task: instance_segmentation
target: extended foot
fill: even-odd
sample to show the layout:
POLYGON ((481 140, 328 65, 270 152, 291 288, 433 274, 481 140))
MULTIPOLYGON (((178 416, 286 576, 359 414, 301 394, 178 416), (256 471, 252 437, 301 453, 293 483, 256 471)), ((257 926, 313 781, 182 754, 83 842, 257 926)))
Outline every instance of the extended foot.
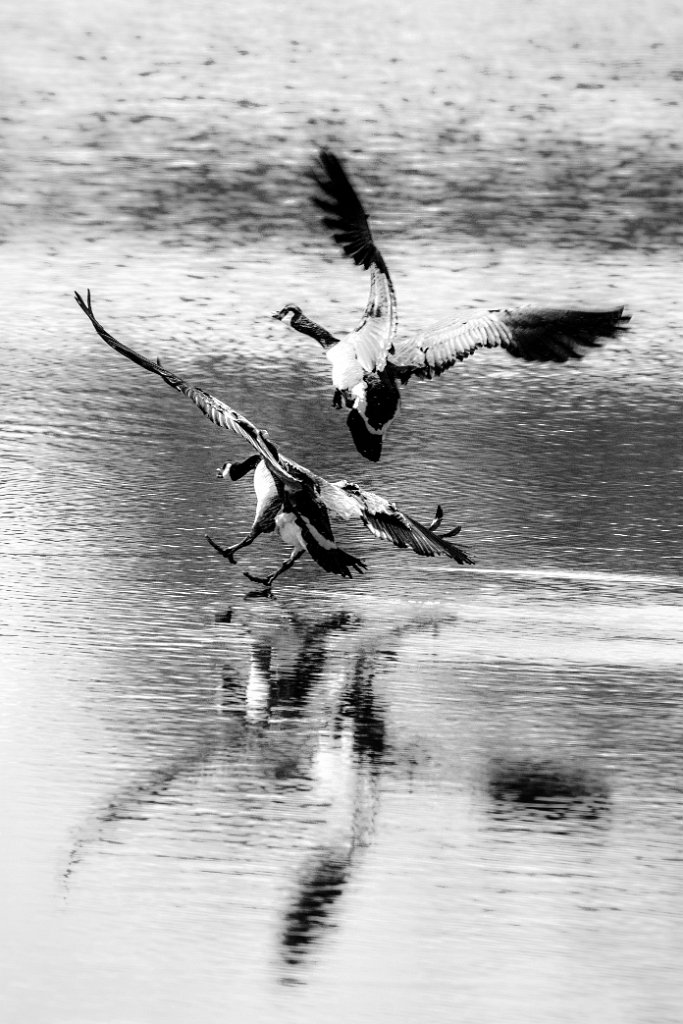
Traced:
POLYGON ((258 583, 268 590, 271 586, 274 579, 274 575, 267 577, 260 577, 244 570, 243 575, 253 582, 258 583))
POLYGON ((206 538, 210 545, 221 555, 234 565, 235 563, 235 559, 233 554, 234 548, 224 548, 217 544, 210 536, 206 535, 206 538))

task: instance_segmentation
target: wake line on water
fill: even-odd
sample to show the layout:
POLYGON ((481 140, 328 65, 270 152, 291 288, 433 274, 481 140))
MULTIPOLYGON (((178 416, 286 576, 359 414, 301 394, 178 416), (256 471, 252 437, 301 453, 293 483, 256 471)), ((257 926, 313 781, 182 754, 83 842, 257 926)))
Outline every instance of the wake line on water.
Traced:
POLYGON ((630 583, 674 589, 683 589, 683 578, 672 576, 601 572, 603 571, 582 571, 543 569, 504 569, 475 567, 459 567, 458 573, 476 574, 517 578, 536 579, 554 579, 581 582, 592 582, 606 584, 617 584, 630 583))
MULTIPOLYGON (((502 578, 536 580, 554 580, 581 583, 593 583, 607 586, 628 584, 654 587, 683 592, 683 578, 675 576, 619 573, 546 569, 536 569, 488 568, 476 566, 459 566, 455 572, 459 575, 478 575, 502 578)), ((179 551, 179 543, 170 542, 157 545, 153 553, 147 548, 133 551, 110 550, 103 552, 98 545, 87 551, 54 550, 55 545, 48 551, 42 549, 24 550, 7 550, 0 552, 0 559, 7 558, 31 559, 35 558, 67 560, 71 563, 81 561, 88 562, 95 557, 117 562, 134 561, 150 558, 159 553, 173 554, 179 551)), ((433 574, 452 573, 451 565, 429 566, 433 574)), ((308 596, 313 597, 317 593, 321 599, 325 592, 309 592, 308 596)), ((191 528, 183 527, 182 532, 193 532, 191 528)), ((389 600, 385 593, 384 599, 389 600)))

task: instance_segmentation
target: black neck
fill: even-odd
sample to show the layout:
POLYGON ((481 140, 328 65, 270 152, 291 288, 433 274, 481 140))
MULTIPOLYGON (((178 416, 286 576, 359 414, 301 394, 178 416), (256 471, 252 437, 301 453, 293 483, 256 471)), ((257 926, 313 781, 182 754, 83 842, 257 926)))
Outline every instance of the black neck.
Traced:
POLYGON ((337 344, 339 340, 324 328, 307 317, 301 312, 297 312, 292 315, 290 323, 298 332, 314 338, 325 349, 337 344))
POLYGON ((229 476, 232 481, 237 481, 241 479, 255 468, 261 460, 261 455, 253 455, 242 462, 232 464, 229 471, 229 476))

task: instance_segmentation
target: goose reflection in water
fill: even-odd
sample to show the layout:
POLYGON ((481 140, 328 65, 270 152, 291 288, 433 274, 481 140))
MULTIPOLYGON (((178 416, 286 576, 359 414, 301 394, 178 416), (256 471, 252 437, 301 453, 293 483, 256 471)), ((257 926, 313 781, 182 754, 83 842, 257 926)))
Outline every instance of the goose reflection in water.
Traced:
MULTIPOLYGON (((343 611, 317 619, 305 618, 265 600, 246 628, 231 609, 216 618, 232 632, 234 659, 223 668, 223 682, 218 689, 218 702, 209 719, 193 723, 193 741, 122 788, 97 811, 89 823, 81 829, 69 855, 64 877, 68 882, 89 848, 109 843, 116 826, 127 821, 145 821, 152 805, 170 802, 169 791, 181 781, 203 778, 211 766, 218 772, 222 766, 236 778, 242 776, 246 762, 252 775, 252 785, 240 786, 234 796, 243 803, 241 810, 253 819, 255 828, 260 825, 264 810, 260 797, 249 807, 249 793, 260 791, 264 783, 274 786, 289 778, 296 789, 310 782, 317 736, 337 708, 340 681, 346 675, 346 668, 330 670, 327 638, 353 627, 360 632, 360 621, 343 611), (322 705, 323 714, 310 715, 306 705, 312 693, 322 705), (245 668, 241 653, 249 651, 249 665, 245 668), (276 714, 272 729, 268 728, 271 709, 276 714), (255 618, 263 624, 260 628, 252 623, 255 618)), ((353 666, 354 645, 345 664, 353 666)), ((187 736, 184 720, 181 735, 187 736)))
MULTIPOLYGON (((264 600, 255 615, 251 605, 246 625, 244 609, 220 617, 227 646, 233 653, 217 692, 218 705, 188 723, 178 709, 173 721, 172 745, 179 752, 154 769, 143 772, 107 800, 82 829, 73 847, 64 876, 69 887, 87 855, 99 850, 115 856, 133 830, 146 834, 147 819, 167 818, 166 841, 178 845, 177 857, 204 860, 209 852, 228 877, 240 863, 248 873, 280 847, 299 852, 297 868, 282 880, 289 890, 276 914, 281 981, 290 982, 336 918, 334 911, 362 851, 372 843, 377 816, 379 779, 385 751, 385 728, 382 708, 373 694, 373 679, 386 661, 397 658, 391 642, 401 643, 408 632, 433 627, 433 622, 407 621, 388 630, 381 620, 371 625, 355 612, 339 611, 315 618, 305 606, 295 611, 264 600), (202 844, 189 852, 180 816, 196 806, 202 786, 201 806, 215 806, 210 827, 197 834, 195 818, 191 842, 202 844), (214 799, 205 794, 209 785, 214 799)), ((222 893, 228 904, 234 897, 229 885, 222 893)), ((148 744, 150 735, 143 723, 142 742, 148 744)))
MULTIPOLYGON (((249 664, 244 685, 244 673, 240 669, 236 674, 233 664, 225 665, 222 682, 218 695, 219 710, 242 713, 253 723, 266 722, 275 706, 284 715, 289 708, 293 714, 304 705, 311 690, 324 679, 328 660, 326 646, 328 636, 358 629, 360 624, 359 618, 343 610, 311 620, 293 611, 288 613, 284 630, 273 626, 270 619, 263 636, 258 630, 254 630, 249 640, 249 664)), ((262 598, 269 599, 269 595, 263 593, 262 598)))
MULTIPOLYGON (((372 843, 378 802, 378 783, 385 746, 384 718, 373 694, 372 681, 382 659, 393 655, 386 642, 392 635, 405 637, 405 629, 386 630, 357 644, 358 617, 345 611, 312 622, 294 615, 286 636, 270 633, 252 637, 244 703, 245 719, 264 734, 286 731, 288 720, 312 716, 318 723, 313 746, 298 749, 290 761, 279 759, 277 775, 305 776, 311 785, 309 803, 317 808, 318 823, 316 840, 299 871, 284 918, 280 939, 284 968, 281 979, 285 984, 297 980, 293 972, 301 964, 328 927, 335 926, 334 911, 361 852, 372 843), (354 641, 335 650, 342 633, 351 633, 354 641)), ((234 676, 229 672, 222 689, 233 712, 236 708, 234 676)))
MULTIPOLYGON (((318 941, 326 927, 335 925, 332 913, 350 877, 359 856, 372 842, 378 805, 378 784, 385 747, 385 724, 373 694, 372 683, 377 663, 377 651, 365 651, 356 656, 328 733, 322 735, 315 766, 319 784, 326 787, 335 808, 334 833, 310 854, 299 873, 298 882, 285 916, 281 938, 283 959, 289 969, 300 965, 308 951, 318 941)), ((284 983, 294 980, 290 973, 282 976, 284 983)))

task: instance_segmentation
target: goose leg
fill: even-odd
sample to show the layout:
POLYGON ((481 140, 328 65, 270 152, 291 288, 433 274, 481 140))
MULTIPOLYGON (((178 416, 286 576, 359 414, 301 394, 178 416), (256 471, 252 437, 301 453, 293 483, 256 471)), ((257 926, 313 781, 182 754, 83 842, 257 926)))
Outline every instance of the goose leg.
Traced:
POLYGON ((215 550, 233 564, 235 564, 234 554, 239 550, 251 544, 259 536, 262 531, 252 529, 249 534, 244 537, 241 541, 234 545, 224 548, 217 544, 210 536, 206 535, 206 539, 215 550))
POLYGON ((282 564, 279 569, 267 577, 259 577, 246 571, 242 574, 253 582, 261 584, 267 588, 271 587, 274 580, 290 568, 304 553, 304 549, 300 549, 294 551, 282 564))

